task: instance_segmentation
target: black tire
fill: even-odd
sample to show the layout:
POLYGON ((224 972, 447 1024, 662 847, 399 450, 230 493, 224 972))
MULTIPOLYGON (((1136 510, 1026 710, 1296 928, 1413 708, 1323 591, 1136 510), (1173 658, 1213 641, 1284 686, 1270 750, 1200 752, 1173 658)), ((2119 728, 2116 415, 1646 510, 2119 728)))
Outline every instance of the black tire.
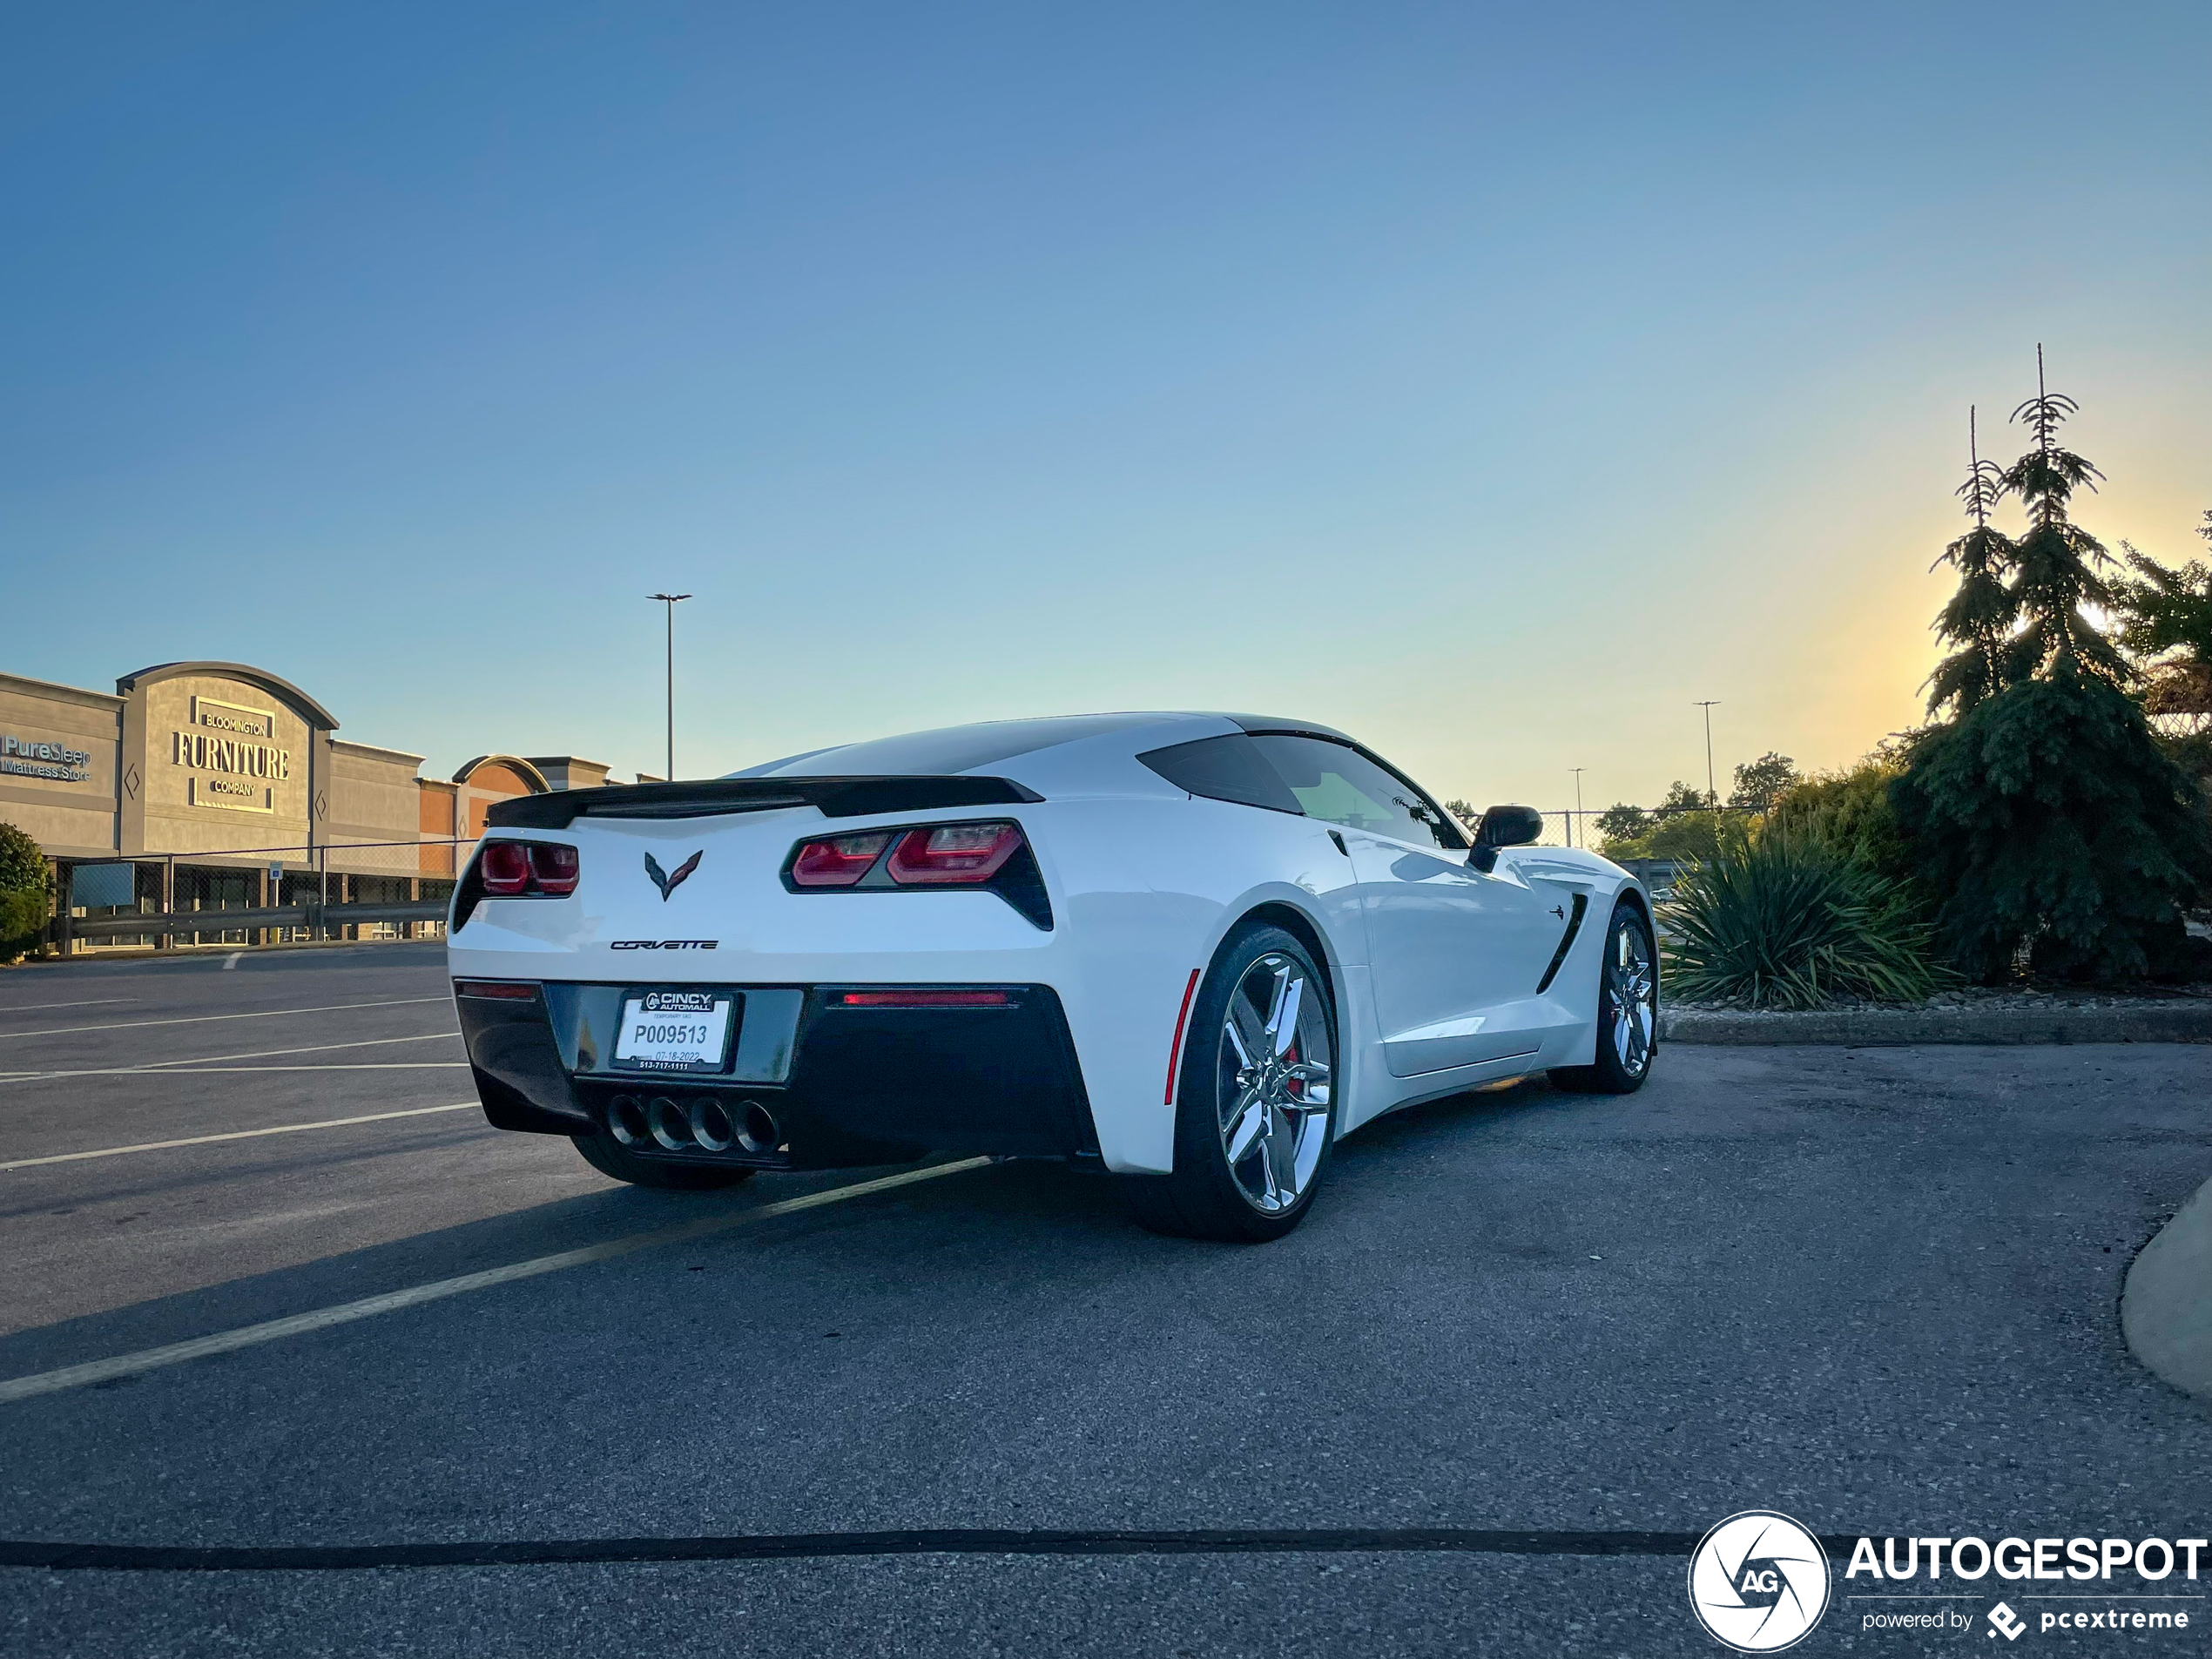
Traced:
POLYGON ((1187 1019, 1179 1071, 1172 1173, 1123 1177, 1120 1184, 1136 1220, 1152 1231, 1173 1236, 1237 1243, 1270 1242, 1294 1230, 1309 1212, 1327 1169, 1335 1133, 1337 1022, 1331 988, 1305 946, 1282 928, 1259 923, 1239 930, 1224 945, 1204 977, 1187 1019), (1255 991, 1285 973, 1300 1001, 1284 1053, 1258 1056, 1260 1082, 1249 1086, 1254 1070, 1239 1069, 1234 1044, 1251 1041, 1255 991), (1232 1168, 1228 1143, 1247 1122, 1264 1127, 1245 1137, 1247 1149, 1232 1168), (1271 1150, 1280 1148, 1295 1189, 1278 1182, 1271 1150), (1325 1037, 1328 1059, 1316 1066, 1310 1051, 1317 1032, 1325 1037), (1232 1001, 1241 993, 1238 1038, 1228 1035, 1232 1001), (1234 1125, 1225 1116, 1239 1099, 1250 1102, 1234 1125), (1270 1207, 1268 1194, 1287 1194, 1270 1207))
POLYGON ((1609 920, 1600 963, 1595 1059, 1589 1066, 1552 1069, 1548 1075, 1554 1086, 1572 1092, 1628 1094, 1642 1087, 1658 1048, 1656 954, 1650 925, 1641 907, 1630 899, 1618 900, 1609 920), (1624 999, 1642 1002, 1641 1017, 1630 1028, 1627 1042, 1621 1040, 1624 999))
POLYGON ((672 1163, 643 1157, 628 1150, 604 1130, 571 1137, 578 1151, 593 1168, 617 1180, 642 1187, 667 1190, 701 1190, 727 1188, 750 1179, 757 1171, 743 1165, 725 1167, 672 1163))

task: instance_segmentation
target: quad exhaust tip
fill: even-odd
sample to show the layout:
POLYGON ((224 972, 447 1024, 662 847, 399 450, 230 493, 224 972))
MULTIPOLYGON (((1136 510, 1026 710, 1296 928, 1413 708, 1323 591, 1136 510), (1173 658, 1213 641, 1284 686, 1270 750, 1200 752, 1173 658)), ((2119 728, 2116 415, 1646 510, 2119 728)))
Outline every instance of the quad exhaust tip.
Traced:
POLYGON ((738 1150, 755 1157, 772 1154, 782 1144, 783 1130, 771 1112, 757 1102, 728 1103, 709 1095, 682 1103, 662 1096, 644 1103, 633 1096, 617 1096, 607 1105, 609 1133, 624 1147, 641 1146, 649 1141, 669 1152, 695 1150, 718 1153, 738 1150))

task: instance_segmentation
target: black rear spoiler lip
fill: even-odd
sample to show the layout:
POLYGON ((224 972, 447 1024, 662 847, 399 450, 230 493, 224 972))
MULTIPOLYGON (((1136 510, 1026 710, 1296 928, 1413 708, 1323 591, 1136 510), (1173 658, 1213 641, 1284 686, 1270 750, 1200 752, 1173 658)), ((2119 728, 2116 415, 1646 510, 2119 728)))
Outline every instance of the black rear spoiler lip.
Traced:
POLYGON ((973 776, 862 775, 858 776, 734 779, 610 786, 521 796, 493 802, 487 812, 488 828, 565 829, 579 818, 672 819, 723 815, 813 806, 826 817, 840 818, 956 807, 1037 803, 1045 798, 1009 779, 973 776))

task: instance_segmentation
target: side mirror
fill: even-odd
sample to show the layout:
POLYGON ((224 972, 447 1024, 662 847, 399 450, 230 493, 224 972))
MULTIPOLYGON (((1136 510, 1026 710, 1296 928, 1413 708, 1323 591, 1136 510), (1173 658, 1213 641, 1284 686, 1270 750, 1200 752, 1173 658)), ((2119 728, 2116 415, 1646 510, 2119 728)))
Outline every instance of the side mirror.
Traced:
POLYGON ((1541 837, 1543 817, 1536 809, 1519 805, 1492 806, 1483 814, 1476 828, 1474 844, 1467 861, 1477 869, 1486 873, 1494 867, 1498 848, 1533 843, 1541 837))

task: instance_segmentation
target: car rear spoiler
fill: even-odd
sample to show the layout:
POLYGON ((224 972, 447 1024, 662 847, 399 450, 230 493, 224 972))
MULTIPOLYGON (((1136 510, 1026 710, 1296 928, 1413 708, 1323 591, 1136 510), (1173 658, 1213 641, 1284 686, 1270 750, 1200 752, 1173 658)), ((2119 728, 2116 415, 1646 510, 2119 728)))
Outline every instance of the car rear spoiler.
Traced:
POLYGON ((578 818, 684 819, 814 806, 826 817, 840 818, 954 807, 1038 802, 1043 797, 1010 779, 996 777, 884 775, 732 779, 569 790, 506 799, 490 804, 486 819, 490 828, 566 828, 578 818))

